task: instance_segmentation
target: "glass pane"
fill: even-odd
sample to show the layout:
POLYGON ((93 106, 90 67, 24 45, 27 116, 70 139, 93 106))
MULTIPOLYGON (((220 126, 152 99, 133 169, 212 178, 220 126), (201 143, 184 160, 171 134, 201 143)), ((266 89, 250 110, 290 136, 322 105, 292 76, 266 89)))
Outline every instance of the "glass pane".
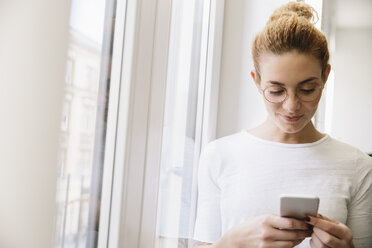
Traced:
POLYGON ((199 149, 195 141, 196 118, 198 103, 199 74, 201 39, 203 7, 203 0, 192 0, 188 1, 174 0, 172 6, 172 13, 168 70, 164 124, 160 176, 157 224, 157 231, 156 248, 163 248, 188 247, 192 237, 196 204, 196 189, 193 181, 194 167, 194 157, 195 149, 199 149))
POLYGON ((106 130, 108 97, 110 82, 111 54, 112 50, 112 36, 114 27, 116 0, 72 0, 71 4, 70 27, 70 35, 65 81, 65 92, 60 133, 59 165, 57 189, 57 200, 58 210, 56 222, 56 236, 55 247, 62 248, 72 247, 76 248, 81 247, 87 248, 92 247, 97 247, 97 240, 99 228, 99 212, 101 193, 106 130))

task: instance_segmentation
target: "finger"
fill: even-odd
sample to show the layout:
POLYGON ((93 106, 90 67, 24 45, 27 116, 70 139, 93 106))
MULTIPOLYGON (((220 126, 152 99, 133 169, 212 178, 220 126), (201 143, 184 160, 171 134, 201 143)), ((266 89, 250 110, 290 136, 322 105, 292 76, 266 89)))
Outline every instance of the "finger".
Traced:
POLYGON ((350 229, 344 224, 335 220, 329 218, 320 214, 318 214, 319 218, 324 219, 326 220, 334 223, 337 224, 342 231, 342 235, 338 236, 339 239, 344 240, 351 240, 352 238, 352 234, 350 229))
POLYGON ((338 238, 342 238, 346 233, 346 231, 344 227, 338 222, 335 223, 335 221, 332 222, 325 219, 309 216, 310 220, 311 221, 305 221, 309 224, 313 225, 313 226, 323 230, 324 231, 338 238))
POLYGON ((273 227, 278 229, 295 230, 309 230, 309 228, 306 222, 301 220, 299 220, 292 218, 282 217, 274 215, 271 215, 267 221, 269 222, 268 224, 273 227))
POLYGON ((328 221, 333 223, 338 224, 339 222, 335 220, 329 218, 318 213, 317 216, 317 217, 328 221))
POLYGON ((318 237, 322 244, 326 245, 328 247, 341 247, 342 245, 342 241, 326 232, 323 230, 316 227, 314 227, 313 231, 316 236, 318 237))
POLYGON ((310 247, 313 248, 324 248, 327 246, 322 245, 322 243, 317 239, 312 238, 310 241, 310 247))
POLYGON ((321 242, 321 241, 314 232, 311 237, 311 238, 310 242, 311 248, 320 248, 329 247, 325 245, 321 242))
POLYGON ((267 231, 268 232, 263 233, 263 239, 267 240, 284 241, 296 241, 305 239, 306 237, 310 237, 312 232, 309 230, 283 230, 272 228, 267 231))

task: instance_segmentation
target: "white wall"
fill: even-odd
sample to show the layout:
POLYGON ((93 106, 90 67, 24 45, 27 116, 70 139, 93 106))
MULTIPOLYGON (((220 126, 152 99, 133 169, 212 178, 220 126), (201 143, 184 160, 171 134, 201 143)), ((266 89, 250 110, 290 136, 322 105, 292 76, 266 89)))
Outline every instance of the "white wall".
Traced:
POLYGON ((372 47, 372 28, 363 28, 359 29, 353 28, 338 28, 336 31, 334 63, 335 76, 332 127, 332 135, 337 138, 345 142, 355 146, 366 152, 372 153, 372 88, 371 69, 372 47))
POLYGON ((1 87, 0 94, 0 169, 0 247, 13 248, 42 248, 52 247, 54 233, 55 203, 58 133, 60 121, 64 74, 66 58, 66 48, 69 6, 68 1, 32 0, 23 1, 19 0, 0 0, 0 83, 1 87))
POLYGON ((225 1, 225 9, 222 51, 221 72, 217 133, 217 137, 224 136, 239 131, 244 128, 252 128, 264 121, 266 114, 263 101, 251 78, 250 73, 253 67, 253 63, 251 55, 251 48, 254 37, 264 26, 269 17, 274 10, 289 1, 285 0, 271 0, 263 1, 257 0, 253 1, 241 0, 234 0, 232 1, 225 1))

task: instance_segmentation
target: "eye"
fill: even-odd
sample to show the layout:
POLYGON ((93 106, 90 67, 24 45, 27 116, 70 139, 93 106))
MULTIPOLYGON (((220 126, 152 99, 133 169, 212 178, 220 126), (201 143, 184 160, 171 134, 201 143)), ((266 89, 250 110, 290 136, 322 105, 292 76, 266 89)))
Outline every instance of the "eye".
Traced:
POLYGON ((285 94, 285 89, 283 87, 277 86, 271 86, 266 89, 267 90, 267 94, 268 93, 271 95, 278 95, 285 94))
POLYGON ((307 83, 301 86, 298 90, 299 93, 303 95, 308 95, 312 94, 318 90, 319 88, 319 84, 311 82, 309 83, 307 83))
POLYGON ((269 92, 271 95, 281 95, 285 93, 286 92, 282 89, 274 90, 275 89, 270 89, 269 92))
POLYGON ((309 89, 300 89, 300 92, 303 94, 312 94, 315 90, 315 88, 311 88, 309 89))

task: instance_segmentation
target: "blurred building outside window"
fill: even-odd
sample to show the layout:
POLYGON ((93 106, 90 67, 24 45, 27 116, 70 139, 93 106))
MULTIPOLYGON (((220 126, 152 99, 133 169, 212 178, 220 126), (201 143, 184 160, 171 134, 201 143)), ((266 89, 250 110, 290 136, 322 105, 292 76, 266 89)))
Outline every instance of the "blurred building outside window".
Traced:
POLYGON ((99 212, 103 165, 103 151, 105 147, 105 139, 108 97, 108 92, 110 81, 112 34, 114 22, 115 0, 72 0, 71 4, 70 27, 70 37, 66 65, 65 88, 65 94, 62 112, 58 171, 57 194, 57 201, 56 234, 55 247, 61 248, 96 247, 99 228, 99 212))

